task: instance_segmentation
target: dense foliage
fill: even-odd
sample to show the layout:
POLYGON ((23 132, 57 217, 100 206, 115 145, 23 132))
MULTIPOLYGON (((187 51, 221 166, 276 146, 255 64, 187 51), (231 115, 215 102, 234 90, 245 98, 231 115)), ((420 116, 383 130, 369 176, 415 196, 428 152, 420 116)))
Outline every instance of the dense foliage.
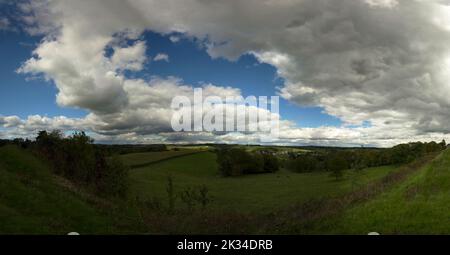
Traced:
POLYGON ((261 152, 250 153, 244 149, 238 148, 222 148, 217 151, 217 161, 219 166, 219 170, 223 176, 238 176, 247 174, 270 173, 275 172, 279 170, 279 165, 277 157, 269 153, 261 152))
POLYGON ((105 152, 96 148, 93 144, 93 140, 83 132, 76 132, 71 136, 65 137, 58 131, 51 132, 41 131, 36 139, 35 146, 36 151, 50 163, 55 173, 64 177, 78 184, 92 189, 97 193, 104 196, 125 196, 128 185, 128 170, 117 157, 107 157, 105 152))
POLYGON ((12 140, 8 140, 0 139, 0 147, 7 145, 16 145, 23 148, 29 148, 32 143, 33 142, 28 139, 18 138, 16 138, 12 140))
POLYGON ((328 150, 324 152, 314 152, 297 155, 291 155, 291 158, 286 162, 286 167, 291 170, 297 172, 331 171, 337 179, 340 175, 339 170, 350 169, 361 169, 369 167, 374 167, 386 165, 401 164, 408 163, 416 159, 429 153, 440 151, 446 148, 446 144, 444 140, 440 143, 432 142, 427 143, 417 142, 397 145, 391 148, 383 149, 344 149, 328 150))

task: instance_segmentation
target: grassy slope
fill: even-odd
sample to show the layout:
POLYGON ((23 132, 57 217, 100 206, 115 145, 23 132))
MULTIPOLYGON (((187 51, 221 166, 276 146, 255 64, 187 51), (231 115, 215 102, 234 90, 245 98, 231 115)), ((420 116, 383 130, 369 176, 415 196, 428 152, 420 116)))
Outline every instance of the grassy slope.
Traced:
POLYGON ((210 152, 201 153, 172 159, 145 167, 132 170, 131 175, 133 192, 138 195, 149 197, 157 197, 164 199, 166 195, 165 185, 170 174, 173 178, 176 191, 181 191, 185 187, 205 184, 209 188, 214 200, 212 206, 216 208, 222 208, 261 213, 267 212, 272 209, 306 201, 310 199, 324 196, 337 195, 343 192, 349 191, 356 186, 365 184, 372 180, 379 178, 396 169, 392 166, 367 169, 357 176, 347 172, 345 180, 336 182, 325 173, 296 174, 283 170, 274 174, 253 175, 234 178, 224 178, 219 176, 217 168, 215 154, 210 152))
POLYGON ((432 162, 424 167, 404 182, 389 191, 370 201, 348 209, 337 217, 320 222, 316 227, 314 232, 319 233, 334 233, 357 234, 366 233, 374 231, 384 234, 450 234, 450 150, 446 150, 432 162))
MULTIPOLYGON (((94 202, 81 192, 73 190, 58 182, 43 163, 28 152, 12 146, 0 147, 0 233, 27 233, 37 234, 41 233, 60 234, 75 231, 85 234, 92 233, 143 233, 148 231, 142 229, 135 211, 124 204, 110 205, 94 202)), ((348 172, 344 181, 335 182, 325 173, 303 174, 295 174, 283 170, 275 174, 255 175, 236 178, 223 178, 218 175, 215 155, 209 151, 163 161, 143 168, 131 170, 133 193, 150 197, 154 196, 162 198, 166 196, 165 185, 168 174, 173 175, 175 187, 179 191, 188 186, 205 184, 209 187, 214 198, 213 207, 233 209, 242 211, 264 213, 274 208, 278 208, 324 196, 338 195, 398 170, 394 167, 384 167, 367 169, 360 175, 356 176, 348 172)), ((441 156, 400 184, 370 201, 345 210, 338 216, 317 222, 313 225, 311 233, 349 233, 362 234, 372 231, 377 231, 383 234, 392 233, 450 233, 450 218, 448 214, 450 207, 450 151, 445 151, 441 156)))
POLYGON ((104 208, 105 212, 90 203, 83 197, 72 192, 58 184, 50 173, 49 169, 36 158, 29 153, 14 146, 0 147, 0 233, 11 233, 18 234, 22 233, 33 234, 64 234, 73 231, 85 234, 92 233, 113 233, 122 232, 113 224, 117 219, 111 212, 111 208, 104 208))

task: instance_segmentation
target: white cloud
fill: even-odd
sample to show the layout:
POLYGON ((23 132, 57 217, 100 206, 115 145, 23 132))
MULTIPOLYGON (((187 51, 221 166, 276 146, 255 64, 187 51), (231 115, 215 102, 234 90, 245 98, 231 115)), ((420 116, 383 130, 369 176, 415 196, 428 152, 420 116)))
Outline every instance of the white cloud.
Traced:
POLYGON ((169 39, 171 42, 176 43, 180 41, 182 39, 180 37, 176 36, 170 36, 169 39))
POLYGON ((144 62, 146 61, 146 57, 145 53, 146 49, 145 42, 141 41, 137 41, 134 45, 126 47, 120 48, 122 47, 114 47, 114 53, 112 57, 111 56, 111 61, 113 65, 116 69, 137 71, 142 70, 144 62))
POLYGON ((385 145, 403 139, 425 139, 429 136, 438 137, 450 133, 450 89, 448 82, 450 75, 450 19, 442 1, 400 0, 284 0, 213 1, 187 0, 182 2, 174 0, 160 1, 153 0, 107 1, 61 1, 33 1, 21 6, 29 32, 45 34, 45 38, 34 52, 34 56, 18 70, 23 73, 42 74, 48 79, 54 81, 59 91, 57 101, 60 105, 83 108, 91 112, 87 119, 94 121, 93 129, 100 134, 151 135, 166 128, 168 97, 177 93, 188 93, 192 88, 175 79, 159 79, 148 81, 128 79, 121 74, 120 69, 140 70, 145 62, 145 44, 137 38, 146 29, 165 34, 181 33, 186 37, 201 39, 211 57, 223 57, 233 60, 246 53, 252 53, 261 61, 275 66, 279 75, 287 81, 279 94, 296 104, 320 106, 328 113, 342 119, 346 123, 342 128, 300 129, 290 126, 291 141, 319 141, 328 137, 330 141, 369 143, 385 145), (371 128, 350 128, 349 125, 360 124, 370 120, 371 128), (111 59, 105 56, 105 48, 113 45, 114 53, 111 59), (130 40, 135 42, 130 46, 124 42, 130 40))
POLYGON ((159 53, 152 59, 155 61, 162 61, 169 62, 169 56, 167 54, 163 53, 159 53))
POLYGON ((0 125, 3 125, 3 127, 8 128, 16 127, 22 123, 21 119, 17 116, 5 116, 7 117, 0 116, 0 125))
POLYGON ((365 0, 366 3, 373 7, 377 7, 392 8, 396 7, 399 3, 397 0, 365 0))

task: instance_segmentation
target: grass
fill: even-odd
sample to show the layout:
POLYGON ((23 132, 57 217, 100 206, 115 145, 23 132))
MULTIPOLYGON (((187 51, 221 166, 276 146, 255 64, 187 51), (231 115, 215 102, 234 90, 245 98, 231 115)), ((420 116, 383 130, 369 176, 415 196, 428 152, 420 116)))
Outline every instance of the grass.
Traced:
POLYGON ((405 181, 396 186, 388 192, 382 194, 376 198, 362 204, 349 208, 337 216, 327 219, 323 219, 315 224, 312 233, 349 234, 357 234, 366 233, 374 231, 383 234, 450 234, 450 217, 448 213, 450 209, 450 150, 446 150, 442 154, 429 164, 425 166, 405 181))
MULTIPOLYGON (((94 197, 53 175, 47 165, 27 151, 14 146, 0 147, 0 220, 0 234, 64 234, 74 231, 84 234, 155 233, 260 233, 363 234, 374 231, 384 234, 450 234, 450 228, 450 150, 445 151, 438 157, 418 170, 399 175, 407 166, 389 166, 365 169, 360 172, 346 171, 343 180, 336 181, 326 173, 312 173, 298 174, 283 170, 276 173, 227 178, 221 177, 218 173, 215 154, 209 151, 185 150, 154 153, 139 153, 122 156, 128 160, 128 164, 145 163, 153 164, 131 170, 131 195, 127 201, 94 197), (179 210, 172 215, 167 215, 166 211, 146 211, 152 208, 137 209, 133 203, 135 196, 143 198, 158 198, 163 204, 167 202, 166 184, 168 176, 172 176, 176 193, 193 186, 207 185, 214 200, 207 211, 194 213, 187 210, 179 210), (311 206, 310 214, 317 206, 316 202, 351 198, 360 190, 384 182, 390 176, 404 176, 404 178, 391 178, 392 182, 379 192, 361 201, 345 203, 335 214, 326 214, 305 223, 295 222, 302 214, 296 209, 311 206)), ((178 199, 175 206, 181 209, 186 206, 178 199)))
MULTIPOLYGON (((380 178, 397 169, 393 166, 380 167, 363 170, 360 174, 356 174, 352 171, 346 171, 343 181, 336 181, 326 173, 312 173, 298 174, 283 170, 274 174, 251 175, 247 176, 228 178, 221 177, 218 172, 216 162, 216 155, 211 151, 175 158, 145 167, 132 170, 131 175, 133 195, 149 198, 155 197, 164 201, 166 197, 166 185, 168 176, 172 176, 176 191, 179 192, 188 187, 206 185, 209 189, 214 201, 211 206, 216 209, 233 210, 243 212, 254 212, 263 213, 272 211, 276 208, 285 207, 297 203, 301 203, 311 199, 342 194, 376 179, 380 178)), ((177 206, 183 206, 179 200, 177 206)))
POLYGON ((203 151, 200 149, 193 149, 187 148, 189 149, 170 150, 168 151, 156 152, 152 152, 134 153, 122 155, 120 157, 124 164, 129 166, 132 168, 140 167, 157 162, 165 160, 176 157, 197 153, 203 151))
MULTIPOLYGON (((99 208, 89 203, 87 199, 59 185, 46 165, 29 153, 14 146, 0 147, 0 219, 2 219, 0 226, 0 234, 10 233, 17 234, 24 233, 31 234, 64 234, 74 231, 85 234, 94 233, 113 233, 128 232, 117 225, 119 214, 114 213, 115 208, 99 208)), ((130 224, 132 228, 137 227, 130 224)))

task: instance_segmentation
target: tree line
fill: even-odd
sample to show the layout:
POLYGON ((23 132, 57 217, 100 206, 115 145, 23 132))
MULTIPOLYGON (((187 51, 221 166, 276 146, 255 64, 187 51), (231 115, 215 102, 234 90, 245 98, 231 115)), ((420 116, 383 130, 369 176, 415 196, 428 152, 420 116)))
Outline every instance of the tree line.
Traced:
POLYGON ((277 157, 269 153, 259 152, 251 153, 242 148, 234 147, 231 148, 225 147, 217 149, 217 160, 218 166, 220 173, 224 176, 239 176, 249 174, 267 173, 271 173, 275 172, 279 170, 279 162, 277 157))
POLYGON ((295 172, 303 172, 326 171, 335 172, 347 169, 361 169, 371 167, 408 163, 416 159, 429 153, 440 151, 446 148, 446 143, 444 140, 440 143, 432 142, 427 143, 417 142, 397 145, 391 148, 383 149, 353 149, 327 150, 324 152, 315 151, 298 155, 293 155, 285 162, 285 167, 295 172))
POLYGON ((351 169, 355 169, 359 170, 365 168, 408 163, 429 153, 437 152, 446 148, 446 143, 443 139, 442 143, 430 142, 426 143, 418 142, 397 145, 391 148, 383 149, 329 149, 322 149, 304 153, 291 153, 286 160, 276 155, 276 151, 267 150, 263 151, 249 152, 244 148, 236 146, 217 146, 216 149, 218 168, 222 176, 239 176, 249 174, 272 173, 278 171, 281 164, 285 168, 294 172, 302 173, 320 171, 329 171, 334 178, 339 179, 342 175, 342 170, 351 169))

